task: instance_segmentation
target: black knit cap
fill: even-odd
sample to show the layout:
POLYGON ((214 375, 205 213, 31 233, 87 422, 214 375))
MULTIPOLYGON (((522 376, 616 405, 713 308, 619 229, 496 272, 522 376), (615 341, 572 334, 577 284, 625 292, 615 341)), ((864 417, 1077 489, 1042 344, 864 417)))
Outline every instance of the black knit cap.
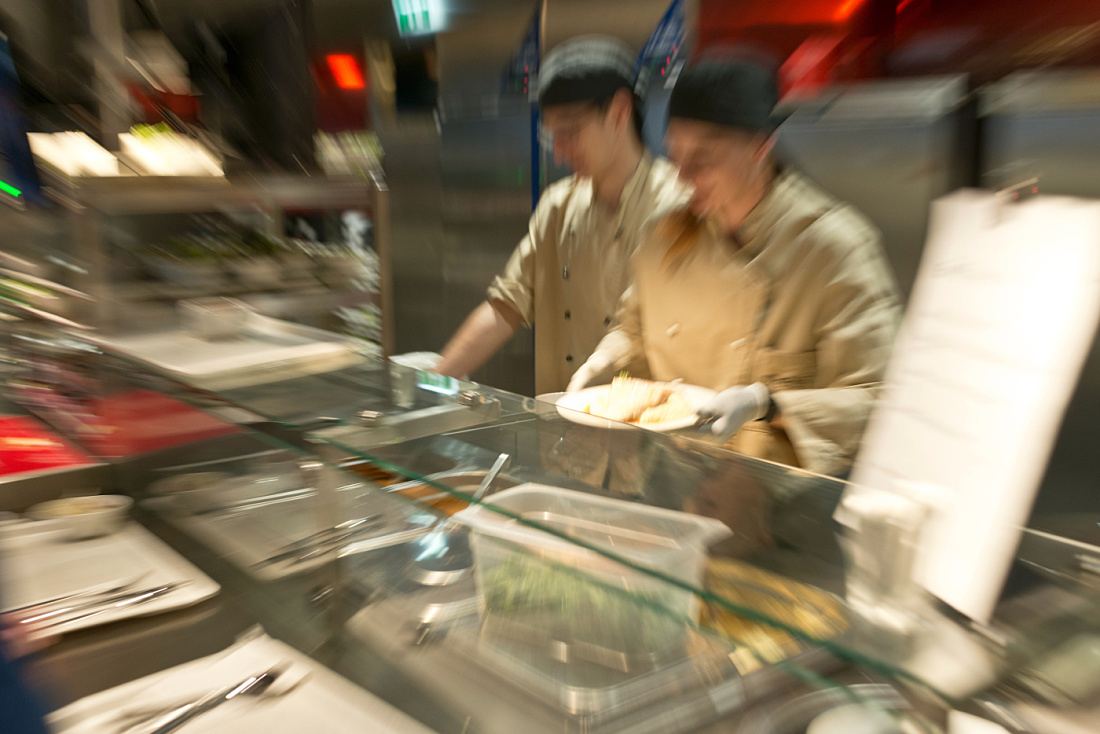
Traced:
POLYGON ((701 62, 682 71, 671 94, 669 105, 669 117, 697 120, 740 129, 753 133, 771 133, 777 125, 772 113, 778 101, 778 92, 775 74, 766 67, 752 62, 711 60, 701 62))
POLYGON ((633 92, 633 67, 635 54, 625 43, 613 37, 592 35, 574 38, 555 47, 542 63, 539 79, 539 102, 542 107, 581 102, 598 102, 610 98, 621 88, 633 92))

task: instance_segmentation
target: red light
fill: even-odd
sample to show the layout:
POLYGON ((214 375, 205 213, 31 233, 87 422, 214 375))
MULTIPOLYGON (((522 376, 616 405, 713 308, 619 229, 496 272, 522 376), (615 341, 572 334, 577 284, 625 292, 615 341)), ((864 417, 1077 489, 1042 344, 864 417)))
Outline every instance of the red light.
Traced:
POLYGON ((1038 194, 1039 190, 1040 189, 1036 186, 1032 188, 1032 194, 1038 194))
POLYGON ((354 58, 349 55, 328 55, 326 59, 338 86, 343 89, 363 89, 365 85, 364 79, 354 58))
POLYGON ((912 0, 901 0, 896 7, 896 13, 900 13, 914 1, 912 0))
POLYGON ((660 71, 661 75, 664 76, 665 74, 665 68, 662 67, 660 71))
POLYGON ((845 0, 838 8, 834 15, 834 20, 839 21, 845 20, 852 15, 852 14, 864 0, 845 0))

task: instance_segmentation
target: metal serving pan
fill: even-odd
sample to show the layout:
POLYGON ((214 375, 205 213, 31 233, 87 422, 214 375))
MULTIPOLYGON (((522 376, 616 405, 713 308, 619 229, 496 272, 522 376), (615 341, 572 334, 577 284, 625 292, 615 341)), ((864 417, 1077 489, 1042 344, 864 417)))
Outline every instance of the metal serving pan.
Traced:
POLYGON ((355 353, 348 340, 337 334, 266 317, 248 310, 239 338, 222 341, 205 341, 179 329, 132 335, 90 336, 89 340, 100 348, 143 363, 163 374, 190 385, 206 390, 225 390, 278 381, 341 369, 361 362, 363 358, 355 353))

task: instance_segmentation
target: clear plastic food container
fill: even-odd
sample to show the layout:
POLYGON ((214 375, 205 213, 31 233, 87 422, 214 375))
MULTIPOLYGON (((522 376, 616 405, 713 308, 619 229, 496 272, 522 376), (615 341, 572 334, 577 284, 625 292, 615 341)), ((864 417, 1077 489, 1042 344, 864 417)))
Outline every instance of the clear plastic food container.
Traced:
MULTIPOLYGON (((493 495, 486 502, 588 545, 699 588, 702 584, 708 555, 706 547, 732 534, 730 529, 718 520, 544 485, 526 484, 493 495)), ((503 591, 510 601, 529 599, 532 585, 545 588, 548 579, 531 581, 530 575, 551 575, 557 563, 583 571, 563 587, 574 588, 587 577, 596 580, 592 587, 603 585, 628 592, 608 596, 615 608, 632 607, 653 613, 653 605, 671 611, 670 619, 677 616, 697 618, 697 598, 690 591, 608 559, 601 554, 529 526, 476 504, 453 517, 473 530, 472 547, 483 608, 503 591)))

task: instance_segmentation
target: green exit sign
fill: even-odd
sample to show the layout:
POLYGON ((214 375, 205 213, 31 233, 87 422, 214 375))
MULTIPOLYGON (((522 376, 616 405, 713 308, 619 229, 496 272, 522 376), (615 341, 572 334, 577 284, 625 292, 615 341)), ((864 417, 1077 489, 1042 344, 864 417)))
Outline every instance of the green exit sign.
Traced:
POLYGON ((393 6, 399 29, 400 35, 417 35, 437 32, 443 28, 441 0, 393 0, 393 6))

